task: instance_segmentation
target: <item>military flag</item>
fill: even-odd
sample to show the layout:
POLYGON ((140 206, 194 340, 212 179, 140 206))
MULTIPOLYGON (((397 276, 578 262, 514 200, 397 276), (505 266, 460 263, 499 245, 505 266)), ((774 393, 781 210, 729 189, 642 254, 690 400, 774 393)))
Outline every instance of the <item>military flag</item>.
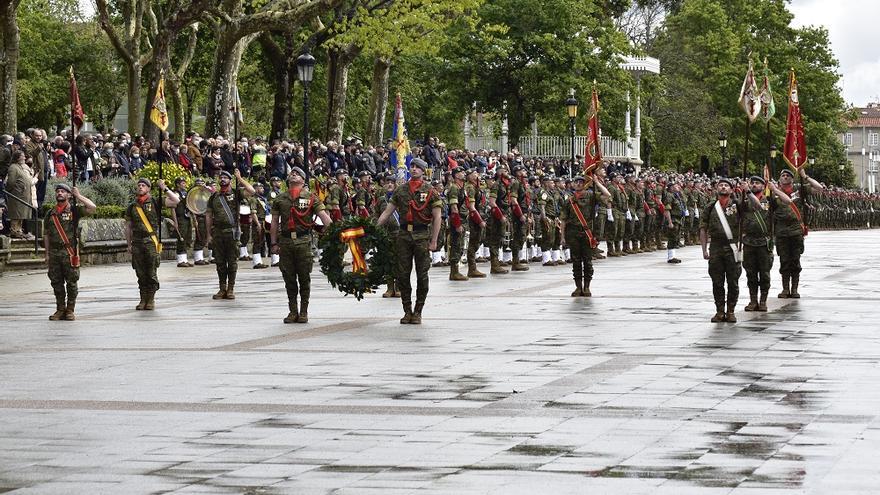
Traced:
POLYGON ((80 100, 77 83, 74 74, 72 65, 70 69, 69 87, 71 107, 71 120, 74 134, 83 126, 85 118, 84 112, 80 100))
POLYGON ((797 81, 793 68, 790 73, 789 96, 789 101, 786 128, 785 142, 783 149, 783 158, 788 165, 796 172, 803 167, 807 160, 807 153, 804 129, 799 104, 797 86, 797 81))
POLYGON ((739 104, 746 114, 750 123, 755 121, 761 113, 761 96, 758 91, 754 75, 753 66, 750 56, 748 69, 744 79, 743 84, 739 98, 739 104))
POLYGON ((599 127, 599 112, 600 108, 597 89, 594 81, 588 118, 587 133, 587 140, 585 148, 584 169, 583 174, 592 174, 593 170, 598 167, 601 163, 602 158, 601 153, 601 145, 599 127))
POLYGON ((760 103, 761 107, 760 116, 763 122, 768 123, 775 114, 775 105, 770 85, 768 66, 766 56, 764 62, 764 68, 762 86, 760 93, 760 103))
POLYGON ((153 102, 150 114, 150 120, 162 131, 166 131, 168 126, 168 117, 167 108, 165 100, 164 87, 164 76, 160 75, 159 82, 153 102))
POLYGON ((407 135, 400 92, 396 94, 395 115, 393 124, 392 137, 393 141, 389 155, 390 161, 396 168, 397 177, 400 179, 409 179, 410 175, 409 171, 410 163, 413 158, 407 135))

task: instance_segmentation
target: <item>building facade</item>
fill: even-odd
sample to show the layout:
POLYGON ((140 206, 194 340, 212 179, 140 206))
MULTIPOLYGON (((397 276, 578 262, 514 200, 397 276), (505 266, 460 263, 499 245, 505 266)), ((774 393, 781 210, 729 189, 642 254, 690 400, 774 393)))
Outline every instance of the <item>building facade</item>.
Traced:
POLYGON ((859 187, 872 193, 878 190, 877 183, 878 167, 880 167, 880 103, 870 103, 864 108, 856 108, 857 116, 855 120, 847 123, 847 130, 839 137, 846 148, 847 159, 852 167, 859 187))

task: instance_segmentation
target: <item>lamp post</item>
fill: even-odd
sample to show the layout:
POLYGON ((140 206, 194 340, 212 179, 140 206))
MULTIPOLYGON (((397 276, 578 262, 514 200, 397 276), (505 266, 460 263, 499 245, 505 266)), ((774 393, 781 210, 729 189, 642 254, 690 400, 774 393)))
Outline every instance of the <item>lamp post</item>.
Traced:
POLYGON ((569 118, 569 122, 571 143, 570 156, 571 154, 571 164, 569 170, 569 177, 571 177, 574 171, 575 163, 575 152, 576 122, 578 107, 578 102, 574 95, 574 89, 572 88, 569 93, 569 96, 565 102, 569 118))
POLYGON ((775 144, 772 144, 770 148, 770 169, 771 179, 776 176, 775 162, 778 152, 778 150, 775 144))
POLYGON ((719 137, 719 146, 721 154, 723 175, 726 176, 728 175, 728 170, 726 158, 726 152, 728 143, 726 134, 721 130, 719 137))
POLYGON ((310 176, 309 147, 309 85, 313 79, 316 60, 310 53, 306 52, 297 58, 296 63, 298 74, 298 78, 303 84, 303 148, 305 172, 310 176))

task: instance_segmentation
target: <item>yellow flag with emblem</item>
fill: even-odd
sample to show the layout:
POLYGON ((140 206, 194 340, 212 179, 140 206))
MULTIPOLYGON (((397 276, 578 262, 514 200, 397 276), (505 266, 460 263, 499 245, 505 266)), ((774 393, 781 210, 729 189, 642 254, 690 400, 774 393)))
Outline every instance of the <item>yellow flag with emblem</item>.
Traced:
POLYGON ((165 100, 164 87, 164 76, 160 76, 160 78, 155 96, 153 102, 150 114, 150 119, 159 129, 163 131, 167 130, 168 124, 168 117, 167 108, 165 100))

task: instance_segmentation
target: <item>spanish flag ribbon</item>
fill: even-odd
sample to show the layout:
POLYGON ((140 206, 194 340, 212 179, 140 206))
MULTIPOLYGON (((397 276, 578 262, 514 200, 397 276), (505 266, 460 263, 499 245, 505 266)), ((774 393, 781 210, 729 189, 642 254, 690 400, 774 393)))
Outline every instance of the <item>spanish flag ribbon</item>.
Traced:
POLYGON ((344 230, 340 234, 340 241, 347 243, 352 254, 352 269, 353 273, 358 273, 367 274, 367 265, 358 240, 366 235, 363 227, 357 227, 344 230))

